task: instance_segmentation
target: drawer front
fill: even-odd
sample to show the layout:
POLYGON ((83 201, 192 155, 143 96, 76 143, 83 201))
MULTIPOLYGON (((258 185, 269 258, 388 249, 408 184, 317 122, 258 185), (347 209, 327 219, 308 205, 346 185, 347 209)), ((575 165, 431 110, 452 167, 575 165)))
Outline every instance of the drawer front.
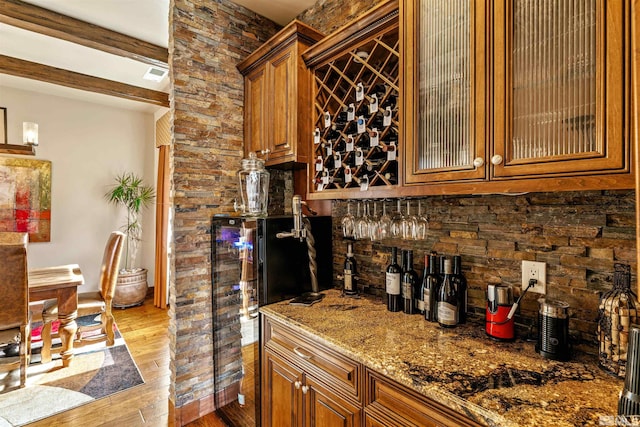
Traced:
POLYGON ((389 425, 400 426, 450 427, 471 426, 475 427, 480 425, 460 414, 417 393, 373 371, 366 369, 366 394, 365 411, 368 416, 375 419, 384 419, 392 418, 394 422, 389 425))
POLYGON ((270 318, 263 316, 263 345, 295 363, 306 372, 329 385, 337 391, 361 403, 362 397, 361 387, 362 369, 360 364, 330 349, 303 336, 292 329, 270 318))

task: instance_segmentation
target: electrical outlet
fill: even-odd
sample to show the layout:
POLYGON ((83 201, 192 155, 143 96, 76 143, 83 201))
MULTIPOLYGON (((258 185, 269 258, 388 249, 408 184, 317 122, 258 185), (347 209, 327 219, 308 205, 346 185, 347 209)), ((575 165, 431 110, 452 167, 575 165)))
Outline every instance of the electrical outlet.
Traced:
POLYGON ((532 292, 544 295, 546 294, 546 263, 542 262, 527 261, 523 260, 522 263, 522 292, 527 288, 530 279, 534 279, 537 281, 535 285, 528 290, 532 292))

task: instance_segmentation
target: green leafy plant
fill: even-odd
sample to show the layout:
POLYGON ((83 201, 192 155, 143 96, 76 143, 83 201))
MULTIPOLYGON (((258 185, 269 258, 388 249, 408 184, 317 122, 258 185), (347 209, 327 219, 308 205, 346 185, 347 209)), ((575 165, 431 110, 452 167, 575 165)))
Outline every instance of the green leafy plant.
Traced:
POLYGON ((123 232, 127 235, 127 242, 125 260, 125 270, 130 271, 134 262, 141 239, 142 227, 139 218, 142 209, 149 206, 153 201, 155 197, 155 193, 153 187, 144 185, 142 179, 133 173, 127 172, 116 176, 115 183, 105 195, 106 199, 112 204, 126 208, 127 212, 127 222, 122 228, 123 232))

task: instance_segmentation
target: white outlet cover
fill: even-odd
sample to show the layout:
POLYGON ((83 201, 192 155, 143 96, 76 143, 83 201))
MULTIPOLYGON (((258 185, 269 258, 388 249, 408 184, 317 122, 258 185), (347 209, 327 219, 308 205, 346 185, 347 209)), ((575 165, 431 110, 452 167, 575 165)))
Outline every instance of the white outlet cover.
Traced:
POLYGON ((522 291, 524 291, 528 285, 530 278, 535 278, 537 282, 528 292, 538 293, 539 294, 546 295, 546 263, 542 262, 528 261, 522 260, 522 291))

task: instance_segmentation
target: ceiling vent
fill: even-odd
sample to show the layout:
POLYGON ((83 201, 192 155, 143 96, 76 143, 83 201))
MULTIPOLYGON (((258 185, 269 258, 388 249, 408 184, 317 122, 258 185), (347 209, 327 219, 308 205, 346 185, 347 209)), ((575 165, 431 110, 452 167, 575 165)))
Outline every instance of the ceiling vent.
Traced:
POLYGON ((157 82, 161 82, 165 77, 168 74, 168 70, 151 66, 147 71, 143 77, 144 79, 157 82))

